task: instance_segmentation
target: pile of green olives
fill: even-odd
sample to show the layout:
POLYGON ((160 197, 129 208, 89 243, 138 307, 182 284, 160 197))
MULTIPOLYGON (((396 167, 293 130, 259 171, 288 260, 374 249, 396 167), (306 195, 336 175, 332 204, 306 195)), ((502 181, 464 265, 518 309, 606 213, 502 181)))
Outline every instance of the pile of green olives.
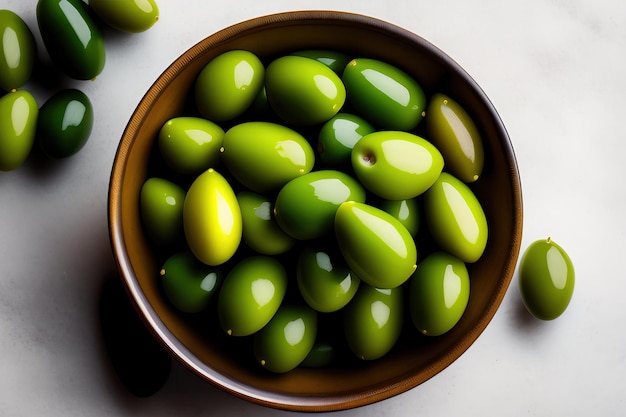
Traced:
POLYGON ((264 369, 280 374, 301 366, 327 366, 347 352, 357 362, 379 359, 390 352, 407 329, 432 338, 450 331, 462 317, 469 301, 470 283, 467 264, 480 260, 488 241, 488 220, 470 185, 481 177, 485 157, 478 129, 462 105, 442 92, 427 97, 418 81, 399 68, 379 60, 326 50, 304 50, 264 60, 247 50, 229 50, 210 60, 198 75, 189 97, 189 109, 164 123, 155 139, 148 178, 140 189, 139 204, 144 230, 160 257, 158 281, 168 302, 182 313, 218 323, 226 338, 240 340, 264 369))
MULTIPOLYGON (((91 101, 81 90, 71 88, 55 91, 40 108, 32 93, 24 88, 33 75, 37 62, 37 47, 33 33, 23 19, 12 11, 1 9, 0 15, 0 90, 7 92, 0 97, 0 171, 12 171, 21 166, 29 156, 34 145, 38 142, 44 154, 54 158, 67 158, 82 149, 91 134, 94 121, 94 113, 91 101)), ((37 24, 46 50, 53 64, 70 78, 78 80, 92 80, 103 71, 105 60, 105 48, 101 22, 120 30, 128 32, 141 32, 151 27, 158 18, 158 8, 153 0, 91 0, 88 4, 80 0, 39 0, 36 7, 37 24)))

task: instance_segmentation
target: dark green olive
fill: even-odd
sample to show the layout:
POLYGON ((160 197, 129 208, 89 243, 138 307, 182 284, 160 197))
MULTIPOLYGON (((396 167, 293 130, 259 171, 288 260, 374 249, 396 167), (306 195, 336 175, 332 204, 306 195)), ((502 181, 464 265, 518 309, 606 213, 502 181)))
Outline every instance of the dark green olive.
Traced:
POLYGON ((307 247, 302 250, 298 258, 296 279, 301 296, 307 304, 317 311, 326 313, 338 311, 350 302, 359 287, 360 279, 348 268, 340 254, 324 250, 318 250, 307 247))
POLYGON ((282 305, 269 323, 254 335, 254 350, 256 359, 263 368, 275 373, 285 373, 299 366, 310 352, 315 342, 317 331, 317 313, 306 305, 282 305))
POLYGON ((248 191, 241 191, 237 196, 242 216, 242 237, 245 243, 252 249, 260 254, 269 255, 276 255, 286 252, 294 246, 295 240, 283 231, 277 223, 272 213, 272 202, 265 196, 248 191))
POLYGON ((144 182, 140 192, 140 209, 142 222, 146 230, 146 234, 151 238, 153 243, 160 245, 166 245, 175 242, 178 238, 182 237, 183 231, 183 207, 186 193, 180 186, 166 179, 154 177, 151 177, 144 182))
POLYGON ((73 155, 83 148, 91 134, 94 122, 94 111, 90 100, 83 92, 75 89, 66 89, 56 93, 45 102, 40 109, 37 130, 37 140, 45 154, 55 158, 65 158, 73 155))
POLYGON ((335 215, 338 207, 344 202, 348 201, 365 202, 365 192, 362 186, 352 177, 340 171, 332 170, 319 170, 302 175, 290 181, 282 187, 276 198, 274 213, 277 223, 286 233, 296 239, 307 240, 318 238, 325 234, 332 232, 335 215))
POLYGON ((97 23, 91 16, 89 6, 80 0, 39 0, 37 4, 36 13, 39 29, 46 49, 53 63, 71 78, 82 80, 91 80, 101 73, 105 65, 106 55, 103 35, 97 23))
POLYGON ((321 161, 328 166, 335 166, 350 165, 350 158, 353 147, 361 138, 375 131, 374 127, 364 119, 358 116, 347 113, 339 113, 324 124, 319 132, 317 149, 319 153, 321 161))
POLYGON ((326 65, 334 71, 337 75, 341 76, 346 66, 349 62, 351 58, 347 55, 338 51, 321 49, 310 49, 306 50, 300 50, 291 54, 314 59, 326 65))
POLYGON ((276 313, 281 305, 285 294, 288 280, 285 268, 274 257, 264 256, 253 256, 239 261, 230 271, 222 283, 218 298, 218 316, 221 327, 228 335, 237 336, 247 336, 255 333, 264 327, 276 313))
POLYGON ((399 220, 407 229, 412 236, 415 237, 419 231, 420 223, 420 210, 418 198, 411 198, 413 199, 397 200, 384 200, 380 206, 383 210, 387 212, 399 220))
POLYGON ((179 310, 186 313, 197 313, 205 310, 210 301, 217 292, 222 280, 222 274, 221 270, 208 266, 197 260, 193 254, 187 251, 183 251, 170 256, 165 262, 160 270, 161 280, 164 292, 170 302, 179 310))

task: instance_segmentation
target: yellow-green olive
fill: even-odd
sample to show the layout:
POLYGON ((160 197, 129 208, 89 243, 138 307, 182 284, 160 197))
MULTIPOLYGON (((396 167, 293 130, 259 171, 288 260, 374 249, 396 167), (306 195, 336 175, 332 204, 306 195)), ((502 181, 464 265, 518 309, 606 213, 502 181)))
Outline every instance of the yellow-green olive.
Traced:
POLYGON ((444 161, 440 152, 432 144, 422 137, 410 133, 399 131, 377 131, 369 134, 361 138, 354 146, 351 153, 351 160, 356 176, 365 188, 382 198, 392 200, 399 200, 413 198, 423 193, 436 181, 444 166, 444 161))
POLYGON ((242 224, 241 211, 233 189, 224 177, 214 169, 210 168, 195 179, 187 192, 183 207, 183 222, 185 237, 190 249, 198 259, 208 265, 214 266, 222 264, 229 260, 234 254, 238 248, 242 237, 242 224))
POLYGON ((537 318, 544 320, 552 320, 562 315, 567 308, 572 298, 575 282, 575 273, 572 261, 564 249, 551 239, 550 238, 535 241, 527 247, 520 262, 519 279, 519 287, 523 302, 529 312, 537 318))
POLYGON ((289 181, 312 170, 315 158, 313 149, 307 140, 300 134, 294 130, 278 124, 267 122, 246 122, 234 126, 227 130, 223 140, 222 159, 233 177, 250 190, 259 193, 265 193, 277 190, 289 181))
POLYGON ((445 160, 446 170, 466 183, 475 182, 481 175, 484 163, 484 153, 482 141, 478 129, 469 114, 455 101, 446 95, 438 93, 431 97, 426 113, 425 122, 429 140, 439 149, 445 160))
POLYGON ((434 241, 443 249, 456 256, 465 262, 470 263, 476 262, 482 255, 486 247, 488 236, 488 227, 485 214, 476 196, 467 184, 446 172, 442 172, 435 184, 425 192, 423 198, 425 219, 434 241))
POLYGON ((34 67, 36 59, 36 44, 34 36, 26 23, 16 14, 9 10, 0 10, 0 88, 9 91, 22 87, 31 77, 34 67))
POLYGON ((436 336, 444 334, 453 328, 461 318, 468 304, 470 291, 470 279, 465 263, 456 257, 445 252, 439 251, 429 255, 420 262, 416 271, 410 279, 409 296, 410 313, 413 324, 423 335, 436 336))
POLYGON ((387 212, 367 204, 350 201, 340 205, 335 216, 335 233, 339 247, 349 267, 362 280, 372 286, 379 288, 394 288, 399 286, 407 280, 416 269, 417 250, 414 240, 408 231, 400 221, 387 212))
POLYGON ((220 151, 225 131, 215 123, 200 117, 181 116, 169 119, 161 128, 158 135, 158 144, 161 155, 168 166, 173 170, 179 173, 196 175, 210 168, 215 167, 220 160, 220 151))
POLYGON ((159 15, 159 8, 154 0, 88 0, 88 4, 101 19, 108 25, 118 30, 126 32, 135 33, 143 32, 149 29, 158 21, 159 15))
POLYGON ((391 289, 379 289, 362 283, 353 299, 343 311, 344 330, 350 350, 359 358, 363 360, 371 360, 378 359, 386 355, 395 345, 401 334, 405 316, 402 286, 391 289))
POLYGON ((39 112, 38 104, 32 94, 25 90, 19 90, 8 93, 0 98, 0 171, 9 171, 14 170, 21 166, 29 156, 35 141, 37 121, 39 112))
POLYGON ((299 126, 309 126, 324 123, 337 114, 344 104, 346 96, 345 88, 339 76, 328 66, 316 60, 300 56, 282 56, 269 64, 267 69, 265 83, 266 92, 269 103, 278 116, 288 124, 299 126))
POLYGON ((221 122, 233 119, 245 112, 252 104, 263 87, 263 82, 265 74, 265 69, 261 61, 254 53, 244 50, 233 50, 223 53, 209 61, 198 75, 195 85, 196 106, 201 115, 214 122, 221 122))

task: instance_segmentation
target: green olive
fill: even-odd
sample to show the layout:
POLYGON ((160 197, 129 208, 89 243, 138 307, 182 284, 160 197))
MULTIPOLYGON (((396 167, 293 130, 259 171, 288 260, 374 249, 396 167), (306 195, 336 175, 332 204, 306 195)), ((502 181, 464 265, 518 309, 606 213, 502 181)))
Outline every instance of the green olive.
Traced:
POLYGON ((286 252, 294 246, 295 240, 284 232, 277 223, 272 213, 272 201, 268 198, 262 195, 248 191, 242 191, 237 194, 237 199, 242 212, 243 239, 246 244, 252 249, 260 254, 269 255, 276 255, 286 252))
POLYGON ((317 148, 322 162, 328 166, 337 166, 350 165, 350 158, 351 152, 355 144, 364 136, 375 131, 374 127, 364 119, 358 116, 347 113, 339 113, 323 125, 319 132, 317 148))
POLYGON ((0 88, 9 91, 22 87, 31 77, 34 67, 36 59, 36 43, 33 34, 25 22, 16 14, 9 10, 0 10, 0 88))
POLYGON ((318 238, 332 231, 333 227, 335 214, 340 204, 347 201, 365 202, 365 192, 361 185, 350 176, 342 172, 333 170, 319 170, 302 175, 290 181, 282 187, 276 198, 274 213, 278 225, 288 234, 297 240, 308 240, 318 238))
POLYGON ((241 211, 234 192, 227 180, 218 172, 210 168, 195 179, 187 192, 183 207, 183 223, 186 240, 189 247, 196 257, 207 265, 216 266, 224 263, 232 257, 238 248, 242 237, 242 224, 241 211))
POLYGON ((8 93, 0 98, 0 171, 9 171, 14 170, 21 166, 29 156, 35 141, 37 122, 39 111, 38 105, 35 99, 31 93, 25 90, 19 90, 8 93))
POLYGON ((408 74, 395 66, 378 60, 365 58, 356 58, 351 61, 344 70, 342 79, 345 85, 349 102, 357 111, 369 121, 380 129, 409 131, 415 128, 423 118, 423 113, 426 108, 426 98, 421 86, 408 74))
POLYGON ((182 116, 169 119, 160 129, 158 137, 158 144, 161 155, 168 166, 176 172, 184 174, 198 174, 216 165, 221 159, 220 150, 223 141, 224 131, 219 125, 206 119, 197 117, 182 116))
POLYGON ((477 198, 473 192, 465 183, 448 173, 443 172, 433 186, 424 193, 424 215, 434 241, 444 250, 456 256, 465 262, 470 263, 476 262, 482 255, 486 247, 488 236, 488 227, 485 214, 477 198))
POLYGON ((106 56, 105 46, 102 32, 97 23, 92 17, 89 6, 80 0, 39 0, 37 4, 36 13, 39 29, 46 49, 53 63, 70 77, 75 79, 84 80, 93 79, 102 72, 105 64, 106 56))
POLYGON ((153 242, 159 245, 165 245, 173 243, 182 236, 183 230, 183 206, 186 193, 180 186, 166 179, 154 177, 151 177, 143 183, 140 193, 140 206, 141 218, 147 234, 153 242))
POLYGON ((266 256, 253 256, 239 261, 230 271, 223 281, 218 297, 218 316, 221 327, 228 335, 237 336, 246 336, 257 332, 269 322, 278 310, 283 300, 287 285, 287 273, 283 266, 274 258, 266 256))
POLYGON ((408 199, 418 196, 432 186, 442 171, 444 164, 443 156, 430 142, 414 134, 398 131, 380 131, 366 135, 355 144, 351 154, 352 166, 357 177, 364 186, 373 193, 385 199, 396 200, 408 199))
POLYGON ((410 313, 414 325, 422 334, 430 336, 436 336, 444 334, 453 328, 461 318, 468 304, 470 291, 470 284, 469 275, 465 263, 456 257, 445 252, 434 252, 422 260, 410 281, 409 293, 410 313))
POLYGON ((254 53, 244 50, 232 50, 223 53, 214 58, 206 64, 197 77, 195 85, 196 106, 201 115, 214 122, 221 122, 231 120, 245 112, 252 104, 263 87, 263 82, 265 74, 265 69, 261 61, 254 53))
POLYGON ((341 256, 333 252, 306 247, 302 249, 298 258, 296 279, 301 296, 310 307, 317 311, 325 313, 338 311, 348 304, 355 294, 360 284, 360 279, 350 270, 341 256))
POLYGON ((441 152, 445 160, 446 170, 466 183, 475 182, 481 175, 484 163, 484 152, 481 137, 475 124, 467 112, 456 101, 445 95, 439 93, 431 96, 426 113, 425 123, 429 139, 441 152))
POLYGON ((299 126, 310 126, 323 123, 327 121, 340 111, 345 102, 346 92, 339 76, 328 66, 316 60, 300 56, 282 56, 269 64, 266 72, 265 87, 269 103, 278 116, 288 124, 299 126))
POLYGON ((548 237, 547 239, 538 240, 529 245, 524 254, 520 263, 519 280, 520 293, 524 304, 530 313, 538 319, 547 320, 552 320, 562 315, 567 308, 572 298, 575 282, 575 273, 572 261, 564 249, 548 237))
POLYGON ((320 341, 316 341, 313 346, 310 352, 300 364, 301 367, 318 368, 329 366, 335 361, 337 354, 335 346, 331 343, 320 341))
POLYGON ((133 33, 144 32, 153 26, 157 21, 159 17, 159 10, 155 0, 88 0, 88 4, 94 11, 105 23, 114 28, 121 31, 133 33))
POLYGON ((235 179, 252 191, 263 194, 272 191, 276 191, 285 184, 292 179, 310 172, 313 167, 315 157, 313 149, 304 137, 294 130, 278 124, 267 122, 246 122, 234 126, 226 131, 223 141, 222 158, 225 164, 235 179))
POLYGON ((340 77, 351 58, 347 55, 338 51, 322 49, 308 49, 306 50, 301 50, 293 53, 290 55, 295 55, 310 58, 318 61, 326 65, 334 71, 340 77))
POLYGON ((380 204, 380 208, 387 212, 399 220, 407 229, 412 236, 415 237, 419 231, 420 225, 420 210, 418 198, 411 198, 413 199, 395 200, 385 200, 380 204))
POLYGON ((380 288, 394 288, 399 286, 407 280, 416 269, 417 249, 413 238, 400 221, 385 211, 366 204, 350 201, 340 205, 335 216, 335 233, 339 247, 350 269, 362 280, 372 286, 380 288))
POLYGON ((372 360, 381 358, 389 352, 395 345, 400 336, 404 321, 403 287, 388 289, 379 289, 366 284, 362 284, 351 302, 343 311, 344 330, 349 347, 356 356, 363 360, 372 360))
POLYGON ((56 92, 40 107, 37 130, 37 140, 44 153, 54 158, 65 158, 75 154, 83 148, 91 134, 94 122, 94 111, 90 99, 82 91, 75 89, 67 89, 56 92))
POLYGON ((198 261, 190 252, 184 251, 173 254, 165 261, 160 271, 161 281, 165 295, 172 304, 179 310, 186 313, 197 313, 205 310, 212 298, 217 292, 222 280, 222 271, 213 267, 209 267, 198 261))
POLYGON ((282 305, 268 324, 254 335, 254 354, 259 364, 265 369, 275 373, 284 373, 294 369, 301 364, 313 348, 317 332, 317 315, 315 311, 304 305, 282 305))

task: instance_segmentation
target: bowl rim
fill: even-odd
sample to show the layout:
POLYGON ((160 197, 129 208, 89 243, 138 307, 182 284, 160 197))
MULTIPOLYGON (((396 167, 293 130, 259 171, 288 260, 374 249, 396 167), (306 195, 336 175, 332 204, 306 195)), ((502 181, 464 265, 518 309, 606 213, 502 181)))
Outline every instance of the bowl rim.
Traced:
POLYGON ((395 24, 380 19, 357 13, 329 10, 305 10, 280 12, 252 18, 229 26, 203 39, 181 54, 157 79, 141 99, 124 130, 116 151, 111 171, 108 195, 108 223, 110 243, 117 269, 131 302, 148 329, 172 357, 201 378, 235 396, 263 406, 291 411, 322 412, 344 410, 371 404, 405 392, 419 385, 437 374, 450 365, 470 347, 485 329, 497 311, 512 279, 520 249, 523 218, 521 184, 515 153, 507 131, 497 111, 483 90, 461 66, 439 48, 420 36, 395 24), (122 228, 122 205, 120 201, 121 186, 127 171, 126 164, 135 133, 140 129, 149 106, 187 64, 199 58, 205 48, 215 45, 238 34, 259 29, 269 24, 295 23, 315 20, 333 21, 337 23, 351 23, 389 32, 409 43, 417 43, 456 70, 458 74, 487 107, 499 136, 505 139, 502 144, 508 166, 514 199, 512 206, 513 239, 510 243, 510 256, 505 266, 505 276, 501 279, 495 296, 484 310, 475 326, 460 339, 457 345, 421 373, 402 380, 383 390, 377 389, 362 393, 355 393, 329 397, 309 397, 267 396, 260 390, 250 390, 248 386, 224 379, 221 375, 196 363, 197 357, 178 341, 160 319, 141 289, 128 255, 122 228))

